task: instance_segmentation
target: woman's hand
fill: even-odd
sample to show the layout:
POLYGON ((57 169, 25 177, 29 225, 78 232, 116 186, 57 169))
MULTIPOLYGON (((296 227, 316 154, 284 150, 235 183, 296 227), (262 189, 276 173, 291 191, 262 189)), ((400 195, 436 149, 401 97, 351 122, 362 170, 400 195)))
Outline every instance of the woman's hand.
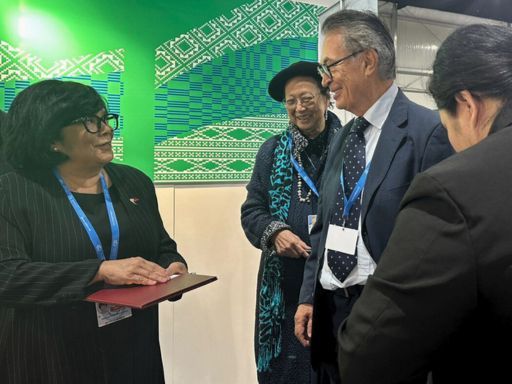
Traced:
POLYGON ((276 249, 277 254, 281 256, 285 256, 294 258, 298 258, 303 257, 307 258, 311 252, 311 248, 305 243, 296 235, 292 231, 288 230, 283 230, 274 235, 273 239, 274 245, 276 249))
POLYGON ((166 282, 170 279, 170 275, 167 270, 161 267, 157 264, 139 257, 133 257, 129 258, 116 260, 107 260, 102 262, 95 277, 91 282, 91 284, 102 281, 111 285, 128 285, 132 284, 147 285, 153 285, 157 283, 162 283, 166 282))
MULTIPOLYGON (((169 265, 166 270, 169 276, 169 278, 173 275, 179 275, 188 274, 188 270, 185 264, 181 262, 174 262, 169 265)), ((174 302, 179 300, 182 298, 182 294, 180 294, 169 299, 170 302, 174 302)))
POLYGON ((166 272, 169 277, 173 275, 178 275, 187 274, 188 272, 187 268, 185 264, 181 262, 173 262, 167 267, 166 272))

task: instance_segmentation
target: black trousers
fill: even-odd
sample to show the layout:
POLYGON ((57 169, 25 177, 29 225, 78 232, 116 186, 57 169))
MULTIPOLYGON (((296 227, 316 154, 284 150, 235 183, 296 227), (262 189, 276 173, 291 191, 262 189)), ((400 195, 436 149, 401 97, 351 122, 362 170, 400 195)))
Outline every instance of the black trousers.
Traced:
POLYGON ((312 337, 312 347, 317 357, 315 366, 317 374, 317 379, 316 384, 340 384, 340 378, 337 360, 337 338, 338 330, 341 324, 348 316, 354 304, 359 297, 364 287, 363 285, 358 285, 343 289, 332 291, 325 290, 320 287, 320 292, 317 293, 317 303, 314 310, 314 331, 312 337), (316 313, 318 309, 321 313, 316 313))

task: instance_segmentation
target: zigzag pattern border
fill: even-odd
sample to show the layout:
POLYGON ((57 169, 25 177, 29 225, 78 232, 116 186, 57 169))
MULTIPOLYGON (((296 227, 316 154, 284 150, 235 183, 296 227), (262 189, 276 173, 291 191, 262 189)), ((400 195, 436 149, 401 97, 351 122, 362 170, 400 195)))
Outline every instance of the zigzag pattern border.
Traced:
POLYGON ((58 60, 49 67, 45 67, 40 57, 32 55, 19 48, 13 47, 9 43, 0 40, 0 81, 19 80, 36 80, 66 76, 73 76, 99 74, 114 72, 123 72, 125 68, 124 59, 124 49, 119 49, 80 56, 76 58, 58 60))
POLYGON ((205 183, 244 182, 248 181, 252 173, 257 152, 262 143, 270 137, 283 131, 288 125, 288 116, 284 114, 267 114, 269 115, 254 116, 235 119, 205 126, 198 130, 171 138, 155 146, 154 169, 155 183, 205 183))

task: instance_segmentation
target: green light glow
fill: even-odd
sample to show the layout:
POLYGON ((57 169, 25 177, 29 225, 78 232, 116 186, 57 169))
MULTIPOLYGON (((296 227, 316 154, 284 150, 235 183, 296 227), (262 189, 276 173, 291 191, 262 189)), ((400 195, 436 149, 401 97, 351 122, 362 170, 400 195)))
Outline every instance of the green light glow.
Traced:
POLYGON ((19 6, 18 10, 12 10, 9 14, 9 34, 16 45, 29 53, 48 60, 53 60, 67 57, 72 46, 71 35, 64 24, 56 17, 44 12, 39 11, 35 9, 30 9, 24 6, 19 6))

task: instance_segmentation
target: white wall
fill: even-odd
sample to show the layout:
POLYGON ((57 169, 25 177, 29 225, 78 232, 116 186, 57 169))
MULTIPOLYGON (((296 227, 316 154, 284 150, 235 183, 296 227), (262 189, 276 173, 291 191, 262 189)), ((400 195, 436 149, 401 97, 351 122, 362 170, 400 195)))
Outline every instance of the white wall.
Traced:
POLYGON ((240 226, 240 206, 245 199, 246 192, 244 185, 210 186, 195 186, 157 187, 157 194, 161 213, 167 230, 177 242, 179 251, 185 258, 192 272, 219 276, 218 281, 188 293, 177 303, 164 302, 160 306, 160 340, 167 384, 254 384, 256 380, 253 346, 254 317, 257 271, 259 263, 259 251, 248 242, 240 226))

